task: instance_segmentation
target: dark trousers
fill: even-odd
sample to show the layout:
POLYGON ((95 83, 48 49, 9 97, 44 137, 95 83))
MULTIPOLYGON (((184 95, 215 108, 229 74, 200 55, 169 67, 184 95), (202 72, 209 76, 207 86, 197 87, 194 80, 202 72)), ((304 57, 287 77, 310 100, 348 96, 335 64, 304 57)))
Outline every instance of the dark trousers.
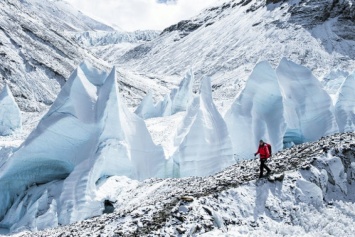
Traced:
POLYGON ((267 159, 260 159, 260 176, 258 177, 262 177, 263 175, 263 169, 265 168, 267 171, 267 173, 270 173, 271 170, 270 169, 265 163, 266 163, 267 159))

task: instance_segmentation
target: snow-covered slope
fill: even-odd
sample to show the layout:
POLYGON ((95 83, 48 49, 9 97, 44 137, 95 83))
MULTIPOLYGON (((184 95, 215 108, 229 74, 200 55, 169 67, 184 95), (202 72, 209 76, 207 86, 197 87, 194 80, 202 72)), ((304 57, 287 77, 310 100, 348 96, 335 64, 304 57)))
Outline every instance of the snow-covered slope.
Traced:
POLYGON ((39 0, 21 0, 22 4, 36 15, 40 13, 41 18, 49 20, 53 22, 57 22, 64 31, 77 32, 87 31, 91 30, 108 31, 114 31, 114 28, 96 20, 89 17, 84 14, 64 0, 49 0, 45 1, 39 0))
POLYGON ((193 177, 182 179, 150 180, 140 183, 133 183, 121 177, 112 177, 101 183, 101 192, 109 193, 115 209, 114 213, 104 215, 63 227, 42 232, 23 233, 23 236, 48 236, 67 235, 80 236, 84 235, 123 236, 179 235, 184 236, 192 235, 215 236, 262 236, 352 236, 355 230, 353 226, 355 213, 354 198, 355 190, 354 181, 355 175, 354 145, 355 133, 347 133, 330 136, 313 143, 302 144, 278 153, 271 159, 270 164, 275 173, 268 178, 256 181, 258 161, 243 161, 213 176, 203 178, 193 177), (117 190, 109 190, 108 187, 115 187, 117 190))
POLYGON ((164 30, 157 39, 134 48, 114 61, 120 65, 147 73, 175 75, 182 75, 187 65, 193 67, 197 78, 206 75, 211 76, 214 89, 214 97, 231 102, 243 86, 239 83, 246 80, 256 63, 262 60, 268 60, 274 68, 284 56, 295 62, 309 68, 317 78, 322 78, 331 71, 338 69, 349 72, 355 69, 355 38, 354 9, 355 5, 352 0, 333 1, 314 1, 310 0, 302 1, 285 1, 231 0, 222 2, 218 6, 207 9, 193 19, 183 21, 164 30))
MULTIPOLYGON (((50 1, 28 0, 24 1, 12 0, 0 1, 0 57, 1 61, 0 70, 0 81, 6 80, 9 84, 21 110, 30 111, 39 111, 52 104, 68 76, 84 59, 99 68, 105 70, 109 68, 108 64, 94 55, 75 41, 73 35, 79 32, 91 30, 106 30, 111 29, 105 25, 89 19, 63 1, 50 1)), ((117 69, 122 78, 119 84, 123 94, 128 100, 130 106, 135 106, 150 88, 160 95, 167 92, 166 87, 172 86, 170 82, 160 80, 137 73, 132 73, 128 70, 117 69)))
POLYGON ((6 83, 0 94, 0 135, 3 136, 9 135, 15 132, 20 129, 21 129, 22 125, 21 111, 20 110, 14 98, 10 89, 6 83))

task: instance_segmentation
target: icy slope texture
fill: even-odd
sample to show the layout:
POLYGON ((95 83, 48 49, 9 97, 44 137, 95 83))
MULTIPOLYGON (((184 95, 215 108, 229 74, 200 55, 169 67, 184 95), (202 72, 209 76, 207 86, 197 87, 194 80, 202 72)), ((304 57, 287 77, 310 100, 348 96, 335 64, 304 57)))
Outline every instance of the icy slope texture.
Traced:
POLYGON ((237 154, 238 159, 251 159, 253 153, 257 152, 257 147, 260 139, 263 139, 272 145, 274 151, 280 151, 283 147, 283 137, 285 133, 286 126, 284 116, 284 108, 283 101, 276 73, 268 62, 264 61, 257 64, 246 83, 245 87, 238 96, 226 114, 225 119, 232 139, 234 154, 237 154))
POLYGON ((350 75, 347 78, 344 83, 343 83, 339 92, 335 108, 336 119, 339 127, 339 131, 342 132, 346 132, 355 131, 355 93, 354 95, 355 89, 355 72, 350 75))
POLYGON ((207 176, 215 173, 235 163, 233 156, 232 146, 226 124, 213 103, 210 78, 204 78, 202 82, 200 96, 195 98, 195 100, 191 103, 186 115, 182 123, 177 130, 176 136, 174 142, 177 149, 170 159, 173 164, 173 171, 174 177, 199 176, 207 176))
POLYGON ((102 200, 95 200, 96 190, 95 184, 101 176, 112 175, 125 175, 134 179, 144 179, 150 177, 161 177, 163 172, 164 154, 162 148, 153 143, 143 120, 133 114, 125 108, 118 96, 115 69, 112 70, 109 76, 105 73, 97 70, 90 65, 82 63, 73 73, 51 108, 28 138, 7 162, 0 168, 0 219, 4 218, 1 223, 12 231, 20 230, 21 226, 28 226, 33 229, 40 228, 36 223, 40 220, 46 221, 45 216, 55 212, 56 219, 42 223, 46 228, 56 223, 67 224, 77 220, 101 214, 103 204, 102 200), (44 192, 34 197, 25 195, 26 188, 32 185, 48 183, 52 181, 66 179, 54 187, 50 183, 44 192), (53 188, 59 195, 53 195, 53 188), (18 210, 6 212, 9 208, 18 210), (25 222, 29 224, 23 225, 16 225, 25 222), (16 203, 15 207, 10 205, 16 203))
POLYGON ((243 161, 211 177, 202 178, 192 177, 183 179, 151 180, 136 184, 131 184, 119 177, 112 177, 107 180, 108 185, 113 183, 112 187, 119 187, 118 191, 112 190, 112 200, 116 209, 114 214, 97 217, 68 226, 36 233, 29 233, 24 236, 94 235, 143 236, 159 235, 206 236, 275 236, 352 236, 355 230, 354 225, 355 207, 354 203, 355 191, 355 163, 353 158, 355 137, 354 133, 332 135, 314 143, 303 144, 280 152, 270 161, 270 165, 275 172, 269 179, 254 181, 257 177, 258 161, 243 161), (328 153, 323 152, 322 147, 329 149, 328 153))
POLYGON ((260 60, 268 60, 275 68, 283 55, 295 62, 311 69, 318 78, 322 78, 333 69, 339 68, 345 71, 353 71, 355 67, 355 45, 354 4, 350 1, 332 1, 333 5, 327 1, 270 1, 248 0, 237 0, 233 1, 226 1, 218 6, 207 9, 195 18, 181 22, 164 30, 160 37, 150 42, 138 46, 116 59, 116 63, 126 67, 134 67, 141 72, 172 75, 174 74, 183 75, 187 64, 195 69, 195 76, 210 75, 215 88, 214 97, 218 97, 222 100, 232 100, 240 90, 239 82, 246 80, 256 63, 260 60))
POLYGON ((192 70, 189 70, 185 75, 185 76, 178 86, 178 88, 174 88, 169 94, 165 95, 164 99, 154 104, 153 98, 151 93, 148 93, 136 110, 135 113, 144 119, 156 117, 169 116, 177 113, 182 111, 186 111, 189 104, 193 99, 193 93, 194 75, 192 70))
POLYGON ((42 15, 42 18, 58 22, 62 22, 61 28, 65 31, 75 32, 80 31, 98 30, 101 31, 114 31, 115 29, 101 22, 99 22, 83 14, 80 10, 76 9, 64 0, 49 0, 45 1, 37 0, 23 0, 22 2, 26 7, 31 8, 42 15))
MULTIPOLYGON (((53 102, 65 80, 77 64, 85 58, 90 61, 99 61, 89 54, 77 44, 66 36, 63 31, 71 28, 66 23, 64 18, 54 17, 55 11, 50 13, 48 8, 52 3, 55 10, 57 5, 52 1, 49 2, 45 1, 42 5, 37 1, 25 1, 5 0, 0 2, 0 22, 1 28, 0 33, 1 51, 0 56, 2 63, 0 66, 0 77, 6 79, 11 82, 11 86, 14 95, 19 104, 20 108, 28 111, 39 110, 38 106, 42 104, 48 105, 53 102)), ((82 29, 90 28, 81 22, 82 29)), ((69 16, 70 12, 65 15, 69 16)))
POLYGON ((12 134, 12 133, 21 128, 22 125, 21 112, 7 84, 6 84, 0 94, 0 134, 1 136, 8 135, 12 134))
POLYGON ((276 70, 276 71, 284 100, 284 114, 287 127, 286 133, 284 139, 284 143, 290 143, 299 144, 305 142, 318 140, 323 136, 332 134, 338 131, 338 128, 334 114, 334 108, 330 96, 323 90, 319 81, 315 78, 310 70, 302 66, 283 58, 276 70))

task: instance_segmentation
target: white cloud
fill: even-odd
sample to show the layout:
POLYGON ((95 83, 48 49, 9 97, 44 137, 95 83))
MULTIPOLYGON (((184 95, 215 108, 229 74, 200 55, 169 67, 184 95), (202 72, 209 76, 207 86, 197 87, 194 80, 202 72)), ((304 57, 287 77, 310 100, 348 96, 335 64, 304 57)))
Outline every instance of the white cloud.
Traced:
POLYGON ((199 13, 203 9, 218 1, 219 0, 177 0, 175 4, 170 0, 168 4, 160 3, 156 0, 66 0, 83 12, 92 17, 110 24, 119 26, 125 30, 131 31, 139 29, 148 29, 161 30, 184 19, 188 19, 199 13))

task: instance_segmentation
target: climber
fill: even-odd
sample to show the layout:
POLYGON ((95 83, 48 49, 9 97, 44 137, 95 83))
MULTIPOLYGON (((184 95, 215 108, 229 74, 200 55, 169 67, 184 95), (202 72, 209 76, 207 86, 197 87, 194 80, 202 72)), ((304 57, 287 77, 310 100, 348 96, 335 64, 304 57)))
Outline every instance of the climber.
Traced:
POLYGON ((263 176, 263 169, 265 168, 267 171, 267 175, 269 175, 271 171, 269 167, 265 164, 268 158, 271 157, 272 152, 271 147, 271 145, 266 143, 262 140, 260 140, 258 150, 254 155, 255 157, 258 153, 260 156, 260 173, 259 178, 262 178, 263 176))

